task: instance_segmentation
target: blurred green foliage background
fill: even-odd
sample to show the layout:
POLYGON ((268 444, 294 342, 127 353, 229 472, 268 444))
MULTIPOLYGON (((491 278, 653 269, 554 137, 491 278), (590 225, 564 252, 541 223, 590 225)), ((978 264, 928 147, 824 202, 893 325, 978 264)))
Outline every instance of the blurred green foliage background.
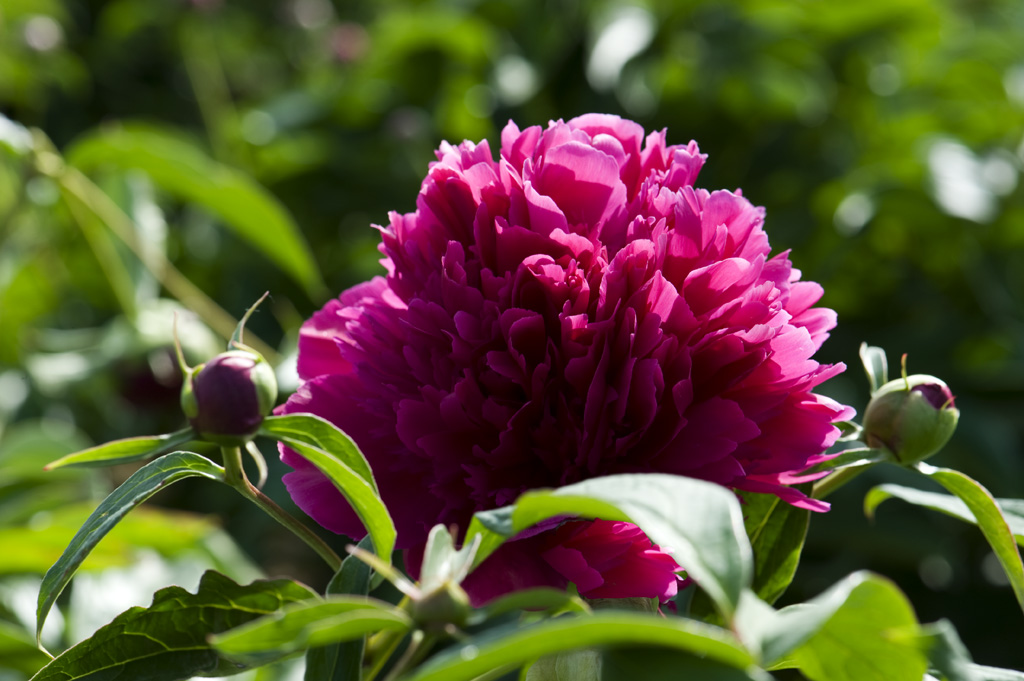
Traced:
MULTIPOLYGON (((618 113, 653 129, 667 127, 672 143, 696 139, 709 157, 700 185, 736 188, 767 210, 767 229, 775 251, 788 249, 805 278, 821 282, 841 322, 820 358, 851 366, 824 391, 862 410, 868 389, 856 361, 861 340, 886 348, 891 361, 908 352, 910 372, 938 374, 952 386, 962 413, 960 431, 936 463, 960 468, 1003 497, 1024 497, 1024 228, 1024 4, 1017 0, 784 0, 623 2, 614 0, 0 0, 0 543, 0 651, 20 634, 19 582, 56 558, 59 542, 35 562, 15 560, 56 525, 69 499, 92 500, 117 480, 108 476, 44 477, 37 465, 91 442, 179 428, 178 375, 168 350, 174 309, 192 362, 217 352, 226 329, 266 289, 273 300, 249 325, 279 363, 285 386, 298 325, 331 295, 380 271, 372 223, 386 223, 388 210, 412 211, 418 186, 440 140, 496 139, 509 117, 523 127, 593 111, 618 113)), ((892 502, 870 526, 859 507, 869 483, 900 478, 899 471, 880 469, 834 496, 834 511, 812 520, 811 537, 789 600, 805 599, 860 566, 889 575, 912 597, 922 621, 951 617, 978 662, 1024 668, 1020 614, 976 528, 892 502)), ((162 501, 202 518, 215 512, 265 571, 323 580, 308 556, 240 506, 196 484, 162 501)), ((149 549, 172 562, 185 544, 220 532, 200 523, 186 542, 149 549)), ((245 560, 226 549, 202 554, 252 571, 245 560)))

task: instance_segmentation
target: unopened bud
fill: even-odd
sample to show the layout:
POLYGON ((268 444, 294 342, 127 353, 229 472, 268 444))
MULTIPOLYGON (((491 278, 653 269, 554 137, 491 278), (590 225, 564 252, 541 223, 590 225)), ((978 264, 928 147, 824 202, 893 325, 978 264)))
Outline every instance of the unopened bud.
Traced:
POLYGON ((888 450, 901 464, 908 465, 926 459, 940 450, 949 440, 956 428, 959 415, 954 403, 954 397, 945 383, 936 377, 925 375, 914 375, 888 382, 877 390, 869 403, 864 416, 863 426, 868 446, 888 450))
POLYGON ((471 606, 468 596, 462 587, 450 580, 445 580, 436 588, 424 594, 413 601, 410 613, 414 620, 422 626, 429 629, 442 629, 449 625, 460 627, 464 625, 471 611, 471 606))
POLYGON ((274 371, 261 355, 254 351, 238 349, 223 353, 189 371, 186 375, 181 397, 182 408, 198 436, 205 440, 226 446, 239 446, 249 441, 257 433, 265 417, 273 409, 277 396, 277 384, 274 371))

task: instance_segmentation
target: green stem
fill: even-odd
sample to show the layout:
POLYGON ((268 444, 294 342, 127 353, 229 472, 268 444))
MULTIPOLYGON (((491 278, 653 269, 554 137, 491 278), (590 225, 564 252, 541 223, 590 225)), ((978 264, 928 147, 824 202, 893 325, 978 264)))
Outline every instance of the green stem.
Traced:
POLYGON ((337 572, 341 565, 341 559, 326 542, 304 524, 291 515, 249 482, 242 466, 241 448, 224 446, 222 449, 225 472, 225 481, 247 499, 253 502, 271 517, 301 539, 326 562, 332 571, 337 572))
MULTIPOLYGON (((198 314, 200 318, 216 332, 225 338, 231 338, 238 322, 211 299, 169 262, 164 253, 147 253, 138 242, 133 220, 104 192, 79 171, 65 165, 55 152, 47 152, 51 158, 43 166, 43 171, 58 183, 63 190, 75 198, 106 225, 140 260, 167 291, 184 305, 198 314)), ((273 348, 250 334, 246 342, 259 352, 273 365, 279 364, 280 356, 273 348)))
POLYGON ((832 473, 815 484, 812 491, 811 497, 815 499, 823 499, 830 494, 844 485, 862 472, 875 465, 872 463, 861 466, 853 466, 841 469, 832 473))
POLYGON ((370 669, 363 675, 363 681, 374 681, 391 658, 405 636, 405 632, 388 631, 387 633, 391 635, 383 642, 384 648, 378 647, 376 651, 371 651, 369 644, 367 647, 367 659, 372 661, 370 669))
POLYGON ((429 651, 436 639, 435 635, 426 633, 422 630, 417 630, 412 633, 410 642, 408 646, 384 680, 385 681, 394 681, 400 677, 406 670, 414 666, 422 659, 422 655, 429 651))

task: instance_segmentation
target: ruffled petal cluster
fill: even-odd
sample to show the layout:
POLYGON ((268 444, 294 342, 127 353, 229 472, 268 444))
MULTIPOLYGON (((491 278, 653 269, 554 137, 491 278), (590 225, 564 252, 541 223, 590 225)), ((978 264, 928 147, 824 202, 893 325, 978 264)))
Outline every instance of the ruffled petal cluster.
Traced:
MULTIPOLYGON (((436 522, 466 527, 473 512, 509 504, 527 489, 559 486, 614 473, 660 472, 691 476, 742 490, 773 493, 789 503, 818 510, 826 508, 789 485, 810 479, 799 472, 827 458, 824 452, 839 436, 834 423, 852 417, 852 410, 811 391, 845 367, 821 365, 812 358, 836 322, 833 311, 815 306, 823 292, 818 284, 801 281, 786 252, 771 257, 761 210, 737 192, 700 190, 694 184, 705 159, 695 143, 668 146, 664 130, 646 135, 639 125, 613 116, 592 114, 523 130, 509 122, 496 160, 487 142, 442 145, 421 187, 414 213, 393 213, 381 232, 386 275, 343 292, 305 323, 299 341, 299 374, 306 381, 284 407, 284 412, 313 412, 337 424, 358 443, 373 467, 384 500, 395 517, 401 548, 418 547, 436 522)), ((294 469, 284 480, 295 501, 320 524, 351 537, 366 534, 357 517, 330 483, 300 456, 285 448, 281 458, 294 469)), ((551 530, 564 541, 558 547, 545 543, 545 568, 576 582, 586 573, 571 569, 607 526, 551 530)), ((604 584, 620 584, 621 564, 595 558, 604 584)), ((635 595, 609 586, 601 594, 635 595)), ((623 555, 647 555, 630 547, 623 555)))

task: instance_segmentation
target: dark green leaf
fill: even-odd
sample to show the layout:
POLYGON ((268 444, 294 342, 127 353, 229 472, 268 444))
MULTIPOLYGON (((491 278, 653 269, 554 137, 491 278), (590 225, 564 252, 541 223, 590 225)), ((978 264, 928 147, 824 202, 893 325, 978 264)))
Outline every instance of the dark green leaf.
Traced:
MULTIPOLYGON (((866 516, 873 518, 876 508, 884 501, 891 498, 897 498, 912 504, 941 512, 973 524, 977 524, 974 514, 961 499, 953 495, 927 491, 893 484, 882 484, 871 489, 865 497, 864 504, 866 516)), ((1001 510, 1006 521, 1018 544, 1024 544, 1024 500, 999 498, 995 500, 1001 510)))
POLYGON ((80 564, 93 548, 127 513, 161 489, 180 479, 199 476, 219 481, 223 480, 223 469, 204 457, 190 452, 175 452, 149 463, 138 470, 104 500, 79 530, 56 563, 45 573, 40 589, 37 610, 37 637, 53 603, 72 577, 80 564))
MULTIPOLYGON (((360 637, 353 640, 331 645, 311 648, 307 653, 305 676, 306 681, 360 681, 362 677, 362 663, 365 645, 365 637, 360 637)), ((350 555, 344 559, 340 568, 328 584, 326 591, 328 595, 350 595, 365 596, 369 594, 371 571, 368 565, 354 556, 350 555)), ((368 536, 359 542, 359 547, 367 551, 373 551, 372 541, 368 536)))
POLYGON ((350 466, 319 447, 307 445, 299 440, 277 436, 277 439, 293 449, 316 466, 341 492, 352 506, 369 533, 378 556, 389 564, 397 535, 393 522, 387 509, 372 483, 355 471, 350 466))
POLYGON ((608 611, 591 615, 564 616, 525 626, 517 623, 502 626, 459 642, 429 659, 403 681, 468 681, 493 670, 505 668, 512 669, 542 657, 573 649, 600 646, 630 646, 643 645, 688 652, 706 659, 745 670, 754 663, 750 653, 726 630, 683 618, 663 618, 646 614, 618 611, 608 611))
POLYGON ((140 436, 116 440, 67 455, 47 465, 47 470, 70 466, 90 467, 95 466, 106 466, 142 460, 166 454, 195 438, 191 427, 171 433, 154 436, 140 436))
POLYGON ((1020 605, 1024 609, 1024 563, 1012 532, 999 506, 989 491, 976 481, 962 473, 951 469, 937 468, 925 463, 918 463, 917 470, 935 480, 964 502, 976 519, 977 523, 1003 568, 1020 605))
POLYGON ((753 549, 754 563, 753 590, 764 601, 772 603, 784 592, 792 580, 798 564, 808 528, 810 512, 804 509, 799 509, 773 495, 747 492, 742 494, 745 503, 742 508, 744 513, 745 528, 753 549))
POLYGON ((306 291, 315 297, 320 297, 325 288, 310 250, 293 219, 275 197, 248 176, 211 159, 195 145, 173 133, 153 127, 138 125, 121 125, 102 129, 79 138, 66 153, 68 162, 85 171, 102 166, 114 166, 145 171, 160 188, 182 199, 200 204, 215 215, 305 287, 306 291))
MULTIPOLYGON (((526 493, 517 500, 511 512, 504 509, 477 514, 470 526, 467 541, 476 533, 484 534, 484 546, 496 546, 493 534, 509 537, 546 519, 565 515, 618 520, 627 520, 639 526, 653 542, 663 547, 708 594, 727 620, 731 618, 743 589, 750 584, 752 576, 752 551, 744 529, 741 508, 734 494, 720 485, 679 476, 660 474, 630 474, 602 477, 553 490, 526 493)), ((478 553, 478 563, 484 558, 478 553)))
POLYGON ((240 586, 219 573, 207 571, 194 595, 176 585, 157 591, 149 608, 134 607, 124 612, 89 638, 61 654, 37 674, 31 681, 98 681, 117 678, 135 681, 172 681, 197 675, 220 676, 239 672, 245 668, 219 656, 206 640, 209 636, 237 627, 258 617, 278 611, 287 604, 314 598, 316 593, 290 580, 257 581, 247 586, 240 586))
POLYGON ((316 415, 307 413, 299 413, 265 417, 259 434, 288 444, 290 440, 316 447, 332 455, 362 477, 373 489, 375 493, 378 491, 372 471, 365 457, 351 438, 332 423, 316 415))
POLYGON ((329 596, 326 600, 292 605, 278 612, 212 638, 212 645, 227 658, 252 665, 263 664, 286 655, 309 648, 357 639, 367 634, 383 630, 407 630, 413 623, 406 613, 389 603, 364 596, 340 596, 329 596))

